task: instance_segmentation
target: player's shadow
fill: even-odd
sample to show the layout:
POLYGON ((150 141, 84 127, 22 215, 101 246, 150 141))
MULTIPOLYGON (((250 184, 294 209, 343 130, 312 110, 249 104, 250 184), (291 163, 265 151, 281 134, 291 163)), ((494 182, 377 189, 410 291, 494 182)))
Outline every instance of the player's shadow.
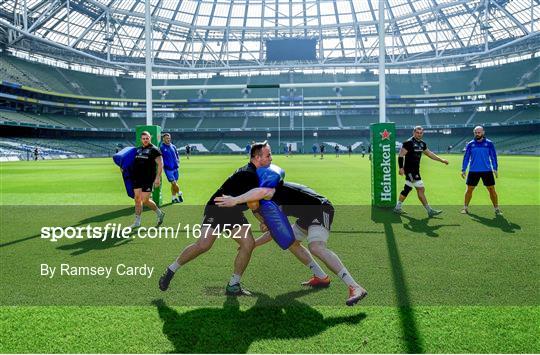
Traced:
POLYGON ((422 340, 416 323, 416 319, 410 298, 407 284, 393 228, 393 225, 401 225, 402 221, 399 215, 395 214, 391 209, 372 207, 371 212, 371 217, 372 221, 383 226, 392 272, 394 287, 397 298, 398 309, 403 337, 408 353, 422 353, 423 349, 422 340))
POLYGON ((251 344, 256 341, 263 340, 284 339, 282 340, 303 339, 315 336, 334 326, 342 324, 357 324, 367 316, 362 313, 346 317, 334 317, 326 318, 319 312, 305 303, 300 302, 295 299, 311 291, 296 291, 272 298, 264 294, 256 293, 257 300, 256 304, 247 310, 241 310, 237 297, 227 297, 222 308, 199 308, 182 313, 170 308, 162 299, 153 302, 163 323, 163 332, 172 344, 174 348, 172 353, 247 353, 251 344))
MULTIPOLYGON (((107 249, 124 245, 132 241, 131 235, 136 232, 134 230, 129 238, 108 238, 104 240, 100 239, 84 239, 78 242, 70 244, 61 245, 56 249, 63 250, 74 250, 70 255, 75 256, 80 255, 95 250, 100 250, 107 249)), ((133 215, 134 211, 134 207, 127 207, 119 210, 107 212, 102 214, 86 218, 82 220, 72 227, 85 226, 89 224, 97 223, 112 222, 119 218, 133 215)), ((168 204, 164 204, 162 207, 168 206, 168 204)))
POLYGON ((93 223, 99 223, 111 221, 118 218, 129 216, 134 214, 134 207, 133 206, 111 211, 97 215, 86 218, 82 220, 73 226, 80 226, 93 223))
MULTIPOLYGON (((71 225, 73 227, 85 226, 85 225, 93 223, 99 223, 104 222, 111 221, 117 218, 128 216, 133 213, 135 207, 129 207, 107 212, 90 217, 84 219, 75 224, 71 225)), ((6 243, 0 244, 0 247, 4 247, 22 242, 33 239, 40 238, 42 234, 34 234, 34 235, 26 237, 11 241, 6 243)))
MULTIPOLYGON (((98 239, 86 239, 76 243, 68 245, 63 245, 57 249, 66 250, 76 249, 81 251, 72 253, 72 255, 77 255, 93 249, 104 249, 125 244, 124 240, 115 239, 110 241, 102 242, 98 239)), ((111 211, 100 214, 83 219, 74 224, 70 225, 72 227, 76 227, 85 226, 89 224, 101 223, 115 220, 115 219, 131 215, 134 213, 134 207, 129 207, 111 211)), ((29 240, 40 238, 42 234, 34 234, 34 235, 26 237, 0 244, 0 247, 4 247, 8 246, 29 240)))
MULTIPOLYGON (((70 245, 64 245, 57 248, 61 250, 69 250, 74 249, 79 250, 70 255, 77 255, 82 254, 91 250, 100 249, 105 249, 120 246, 127 243, 126 239, 117 239, 109 240, 102 243, 100 239, 86 239, 70 245)), ((72 227, 77 227, 84 226, 91 224, 109 222, 113 223, 116 219, 132 215, 134 214, 134 206, 124 208, 95 215, 81 220, 75 224, 69 225, 72 227)), ((0 248, 8 246, 29 240, 40 238, 42 234, 36 234, 8 242, 0 244, 0 248)), ((168 202, 160 207, 166 207, 173 204, 168 202)), ((145 206, 145 211, 148 210, 145 206)), ((80 208, 81 206, 76 206, 80 208)))
MULTIPOLYGON (((73 256, 81 255, 93 250, 102 250, 121 246, 133 240, 134 239, 114 238, 108 238, 104 240, 100 239, 89 239, 85 238, 78 242, 62 245, 57 247, 58 250, 74 250, 71 254, 73 256)), ((83 219, 72 227, 84 226, 95 223, 101 223, 115 220, 122 217, 128 216, 133 214, 134 209, 132 206, 114 211, 112 211, 83 219)))
POLYGON ((443 227, 458 227, 462 225, 458 224, 440 224, 430 225, 429 222, 431 220, 439 220, 439 218, 431 218, 425 217, 427 218, 418 219, 404 214, 400 216, 409 221, 402 226, 409 231, 415 233, 420 233, 430 237, 439 237, 438 230, 443 227))
POLYGON ((131 238, 107 238, 106 240, 98 239, 84 239, 79 242, 68 244, 61 245, 57 247, 58 250, 62 250, 66 251, 73 250, 70 255, 73 256, 77 256, 92 251, 109 249, 115 247, 119 247, 124 245, 134 240, 131 238))
POLYGON ((477 215, 473 213, 469 212, 469 216, 472 217, 473 221, 477 222, 489 227, 497 228, 506 233, 514 233, 521 230, 521 226, 515 223, 508 221, 504 216, 500 215, 496 215, 492 218, 488 218, 477 215))

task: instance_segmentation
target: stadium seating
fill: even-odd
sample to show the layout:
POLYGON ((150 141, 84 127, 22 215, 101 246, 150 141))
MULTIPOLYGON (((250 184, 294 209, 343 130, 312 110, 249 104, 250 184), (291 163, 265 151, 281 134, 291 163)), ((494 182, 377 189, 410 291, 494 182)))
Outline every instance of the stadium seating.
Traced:
POLYGON ((62 139, 46 138, 0 138, 0 147, 8 147, 20 151, 23 159, 27 159, 26 153, 33 153, 33 149, 37 147, 44 156, 51 155, 65 155, 69 156, 73 155, 96 156, 112 156, 116 150, 117 147, 132 146, 132 142, 127 141, 120 139, 102 139, 92 138, 72 139, 68 138, 62 139))
POLYGON ((346 127, 351 127, 368 126, 372 123, 374 123, 378 122, 378 116, 374 115, 341 115, 341 121, 343 126, 346 127))
MULTIPOLYGON (((88 129, 86 128, 125 129, 122 119, 129 129, 133 129, 138 125, 146 124, 145 118, 88 117, 54 114, 40 114, 17 111, 0 111, 0 121, 7 124, 11 123, 20 124, 88 129)), ((163 128, 163 119, 159 117, 154 117, 154 124, 162 126, 162 130, 173 129, 193 130, 197 127, 201 130, 239 130, 243 128, 245 117, 229 116, 219 116, 215 117, 182 117, 168 118, 163 128)), ((342 125, 338 124, 337 117, 333 115, 304 117, 304 129, 316 128, 325 129, 345 129, 353 127, 366 127, 379 121, 377 115, 342 115, 340 118, 342 125)), ((513 123, 523 121, 540 120, 540 107, 530 107, 526 109, 519 109, 507 111, 477 112, 469 124, 496 124, 513 123)), ((429 123, 434 126, 464 125, 473 113, 466 113, 429 113, 429 123)), ((390 122, 395 122, 398 127, 420 125, 427 127, 424 115, 397 115, 390 113, 388 117, 390 122)), ((249 117, 246 128, 258 130, 277 129, 278 125, 277 117, 249 117)), ((291 130, 289 115, 281 117, 280 126, 282 130, 291 130)), ((293 129, 302 129, 302 118, 295 115, 293 129)))
POLYGON ((66 127, 81 128, 91 128, 94 126, 91 126, 80 119, 79 117, 75 116, 53 115, 43 115, 41 116, 46 116, 48 120, 54 121, 66 127))
MULTIPOLYGON (((268 128, 277 129, 278 125, 278 117, 249 117, 246 128, 254 128, 261 129, 268 128)), ((286 117, 281 117, 280 122, 279 123, 280 127, 286 127, 288 130, 290 125, 290 120, 288 116, 286 117)))
MULTIPOLYGON (((539 81, 540 57, 494 67, 478 68, 465 68, 459 71, 439 73, 413 74, 387 74, 386 79, 387 91, 389 95, 420 95, 427 92, 432 94, 501 89, 539 81)), ((145 95, 145 80, 117 76, 116 81, 125 92, 120 91, 112 77, 53 67, 38 63, 26 61, 3 53, 0 57, 0 72, 2 79, 56 92, 87 95, 100 97, 144 99, 145 95)), ((196 79, 154 80, 154 85, 198 85, 207 84, 212 85, 235 84, 264 84, 321 82, 376 81, 378 77, 370 72, 359 74, 319 74, 285 73, 277 75, 259 75, 236 77, 217 75, 208 79, 196 79)), ((301 96, 302 88, 291 93, 284 89, 252 89, 246 97, 259 98, 276 98, 280 96, 301 96)), ((378 87, 341 88, 340 96, 373 96, 378 94, 378 87)), ((239 90, 209 90, 201 96, 207 98, 241 98, 245 95, 239 90)), ((196 99, 200 96, 198 90, 171 90, 166 94, 165 99, 196 99)), ((333 88, 303 88, 304 97, 335 97, 336 93, 333 88)), ((153 99, 161 99, 161 94, 157 91, 153 91, 153 99)))
POLYGON ((245 117, 206 117, 204 119, 199 127, 201 129, 218 129, 222 128, 227 129, 240 129, 244 123, 245 117))
POLYGON ((13 67, 12 74, 24 84, 41 89, 65 93, 75 93, 66 82, 61 80, 57 68, 37 63, 29 62, 12 56, 2 55, 0 58, 3 67, 13 67))
POLYGON ((97 128, 107 128, 111 129, 125 128, 124 126, 118 117, 88 117, 84 120, 97 128))
MULTIPOLYGON (((327 115, 323 116, 304 116, 304 128, 320 128, 339 127, 336 116, 334 115, 327 115)), ((298 129, 302 127, 302 117, 295 117, 294 122, 294 127, 298 129)), ((288 121, 284 122, 288 124, 288 121)))
POLYGON ((166 121, 164 129, 166 130, 169 129, 194 129, 197 125, 201 119, 200 117, 178 117, 174 118, 168 118, 166 121))
POLYGON ((428 92, 431 94, 436 94, 452 92, 466 92, 472 89, 471 85, 477 74, 477 70, 472 69, 460 70, 462 71, 440 73, 426 74, 426 82, 428 86, 428 92))
POLYGON ((65 125, 54 120, 49 119, 46 115, 35 114, 18 111, 0 111, 0 120, 22 124, 38 125, 62 127, 65 125))
POLYGON ((525 109, 521 110, 518 111, 511 116, 510 117, 506 122, 515 122, 533 120, 540 120, 540 107, 534 106, 532 106, 525 109))
MULTIPOLYGON (((416 74, 387 74, 387 94, 392 95, 416 95, 488 90, 513 87, 539 81, 540 57, 524 61, 495 67, 469 68, 454 72, 416 74)), ((0 57, 0 72, 3 80, 17 82, 39 89, 64 93, 101 97, 145 99, 145 80, 125 77, 102 76, 43 65, 3 54, 0 57)), ((391 107, 387 112, 388 119, 399 127, 409 127, 421 125, 427 128, 446 126, 483 124, 496 126, 506 124, 513 125, 540 119, 540 109, 535 103, 522 106, 517 103, 514 110, 474 112, 475 106, 464 106, 468 112, 453 113, 404 114, 391 107)), ((223 131, 252 131, 254 136, 264 139, 265 131, 278 129, 278 117, 245 116, 243 112, 214 110, 206 112, 177 112, 173 118, 154 117, 154 124, 161 125, 164 131, 171 130, 212 132, 223 131)), ((34 113, 35 107, 26 106, 25 111, 12 111, 13 105, 7 106, 0 114, 0 123, 12 126, 35 126, 53 128, 124 130, 145 124, 145 118, 122 113, 122 117, 101 117, 79 116, 70 108, 65 115, 58 113, 34 113)), ((165 93, 153 91, 154 99, 176 100, 262 98, 271 100, 302 95, 306 97, 378 96, 378 87, 365 87, 343 88, 338 93, 333 87, 325 88, 307 88, 291 91, 284 89, 253 89, 247 93, 240 90, 209 90, 203 93, 196 90, 172 90, 165 93)), ((199 85, 305 83, 322 82, 328 83, 352 81, 376 81, 378 77, 369 71, 360 74, 340 73, 309 74, 292 72, 275 75, 259 75, 232 77, 217 75, 210 78, 165 80, 155 79, 153 85, 199 85)), ((310 116, 298 117, 298 110, 292 120, 289 111, 282 110, 279 125, 281 131, 293 131, 293 137, 282 138, 282 144, 288 141, 301 147, 301 128, 330 132, 368 126, 378 121, 378 114, 364 109, 355 114, 345 110, 338 116, 327 111, 323 116, 310 116)), ((75 154, 108 154, 116 145, 115 140, 77 141, 68 139, 48 144, 44 141, 28 141, 20 144, 42 144, 44 149, 60 151, 64 149, 75 154)), ((242 152, 245 148, 246 138, 224 139, 216 134, 214 138, 188 140, 181 143, 200 144, 201 150, 219 153, 242 152)), ((426 134, 426 140, 434 151, 446 151, 448 146, 452 146, 452 152, 459 152, 471 137, 452 134, 448 135, 438 134, 426 134)), ((507 152, 531 153, 538 152, 538 146, 531 142, 523 142, 514 135, 501 135, 496 137, 497 148, 507 152)), ((304 136, 304 148, 309 152, 313 143, 326 142, 330 145, 337 143, 343 146, 357 143, 360 139, 312 137, 304 136)), ((16 154, 19 150, 12 144, 0 145, 0 155, 16 154)), ((539 136, 531 133, 531 137, 537 140, 539 136)), ((276 137, 271 137, 271 141, 277 143, 276 137)), ((282 106, 289 104, 282 101, 282 106)))
POLYGON ((432 125, 454 125, 465 124, 472 113, 429 113, 429 120, 432 125))
POLYGON ((489 112, 478 112, 474 117, 471 122, 473 124, 484 124, 497 123, 501 123, 505 121, 511 117, 514 113, 514 111, 493 111, 489 112))
POLYGON ((95 75, 87 73, 69 70, 62 70, 62 72, 69 81, 78 85, 82 90, 81 94, 90 96, 103 97, 119 98, 120 96, 116 89, 116 85, 113 80, 112 77, 108 76, 95 75))
POLYGON ((424 115, 397 115, 389 114, 387 119, 391 122, 395 122, 396 126, 415 126, 417 125, 426 126, 426 121, 424 115))
POLYGON ((477 90, 491 90, 501 88, 506 88, 539 81, 539 72, 540 58, 534 58, 529 60, 506 64, 499 66, 484 68, 481 77, 480 84, 477 90))

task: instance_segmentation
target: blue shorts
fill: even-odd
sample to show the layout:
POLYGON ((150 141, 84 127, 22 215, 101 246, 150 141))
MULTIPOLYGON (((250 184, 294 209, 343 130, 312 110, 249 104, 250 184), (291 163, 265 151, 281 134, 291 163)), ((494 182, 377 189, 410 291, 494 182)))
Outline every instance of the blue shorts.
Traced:
POLYGON ((178 169, 171 170, 165 169, 164 170, 164 171, 166 175, 169 182, 177 181, 179 177, 178 169))

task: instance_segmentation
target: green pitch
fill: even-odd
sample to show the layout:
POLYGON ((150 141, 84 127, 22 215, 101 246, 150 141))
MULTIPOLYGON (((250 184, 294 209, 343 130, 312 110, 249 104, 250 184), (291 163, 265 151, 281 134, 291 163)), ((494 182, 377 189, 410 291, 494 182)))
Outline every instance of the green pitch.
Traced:
MULTIPOLYGON (((323 160, 312 156, 274 157, 274 162, 286 170, 286 179, 308 185, 329 198, 337 209, 329 246, 339 255, 355 278, 369 290, 369 296, 354 308, 345 307, 346 288, 334 275, 331 288, 316 292, 303 289, 299 284, 310 276, 308 270, 272 242, 256 250, 242 282, 257 295, 251 298, 228 299, 221 294, 230 275, 237 244, 229 240, 217 240, 212 251, 180 269, 166 294, 157 290, 157 278, 183 247, 193 241, 187 238, 160 240, 141 239, 124 241, 62 240, 55 243, 39 238, 40 228, 49 225, 74 226, 132 222, 132 202, 125 194, 118 168, 108 159, 95 159, 6 163, 0 164, 1 223, 0 240, 0 352, 142 352, 280 352, 315 353, 396 352, 516 352, 539 353, 538 330, 540 319, 540 276, 538 231, 540 206, 540 157, 501 156, 497 188, 504 216, 495 219, 485 188, 479 186, 472 200, 470 216, 459 215, 465 184, 459 175, 462 157, 451 154, 449 167, 424 158, 422 172, 429 204, 445 211, 439 218, 427 219, 413 191, 403 208, 409 213, 401 217, 369 208, 369 160, 356 155, 336 157, 330 154, 323 160), (119 262, 132 265, 148 264, 156 269, 150 278, 56 278, 48 280, 39 274, 40 263, 56 263, 113 265, 119 262)), ((167 204, 165 226, 201 223, 201 207, 225 178, 248 159, 238 156, 193 157, 182 160, 180 184, 186 202, 183 206, 167 204)), ((149 210, 143 214, 143 225, 152 226, 155 218, 149 210)), ((164 182, 164 201, 169 201, 169 184, 164 182)), ((399 190, 404 178, 398 177, 399 190)))

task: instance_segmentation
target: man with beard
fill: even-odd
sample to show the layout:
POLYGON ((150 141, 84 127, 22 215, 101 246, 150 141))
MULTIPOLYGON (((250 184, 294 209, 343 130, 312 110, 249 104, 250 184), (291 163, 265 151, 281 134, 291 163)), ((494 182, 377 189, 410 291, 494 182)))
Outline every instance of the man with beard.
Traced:
POLYGON ((464 206, 460 213, 467 214, 469 205, 473 192, 481 178, 484 185, 487 189, 494 208, 496 215, 503 215, 498 204, 498 197, 495 188, 495 181, 494 177, 498 178, 498 164, 496 151, 493 142, 485 137, 485 133, 482 126, 477 126, 473 130, 475 138, 467 144, 463 160, 461 175, 463 179, 467 175, 466 183, 467 187, 464 200, 464 206), (466 175, 467 167, 469 171, 466 175))

